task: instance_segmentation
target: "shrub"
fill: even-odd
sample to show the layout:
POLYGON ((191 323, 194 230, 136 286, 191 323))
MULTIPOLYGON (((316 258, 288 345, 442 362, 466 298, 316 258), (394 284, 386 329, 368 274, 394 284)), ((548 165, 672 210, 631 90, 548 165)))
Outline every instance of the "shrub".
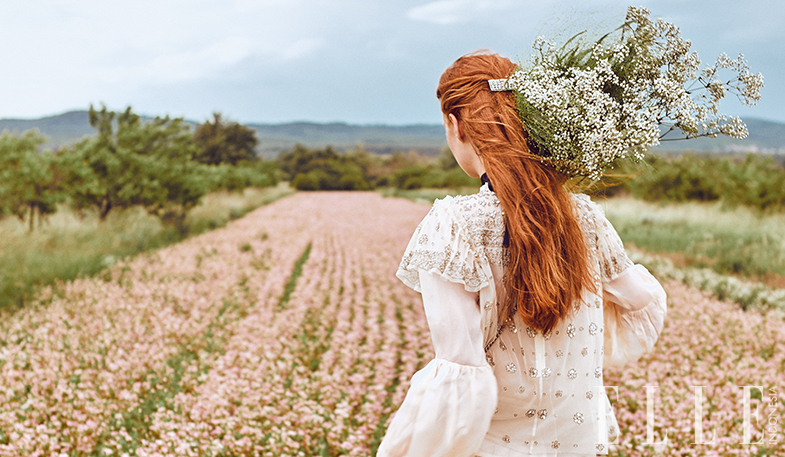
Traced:
POLYGON ((616 169, 613 175, 605 177, 589 189, 589 193, 602 194, 608 196, 628 192, 637 198, 649 201, 719 201, 728 206, 745 206, 767 211, 785 211, 785 170, 772 157, 749 153, 743 157, 727 157, 697 156, 693 154, 687 154, 677 157, 650 156, 642 165, 627 165, 616 169))
POLYGON ((339 154, 330 147, 318 150, 310 150, 298 144, 292 151, 282 154, 277 161, 282 171, 292 179, 292 185, 299 190, 367 190, 371 188, 367 171, 369 164, 373 159, 369 154, 361 150, 343 155, 339 154))
POLYGON ((329 179, 325 173, 320 170, 315 170, 308 173, 297 174, 292 182, 293 187, 298 190, 309 191, 322 190, 322 183, 329 179))
POLYGON ((418 189, 423 187, 423 179, 427 174, 429 170, 427 167, 420 165, 409 166, 395 172, 393 180, 395 187, 405 190, 418 189))

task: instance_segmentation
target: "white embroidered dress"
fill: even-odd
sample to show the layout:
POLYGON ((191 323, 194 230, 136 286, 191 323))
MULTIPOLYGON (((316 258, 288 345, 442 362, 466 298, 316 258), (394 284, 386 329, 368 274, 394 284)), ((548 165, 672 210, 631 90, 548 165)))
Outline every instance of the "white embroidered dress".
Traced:
POLYGON ((666 311, 665 294, 658 282, 642 266, 631 264, 616 233, 600 209, 584 195, 574 195, 573 201, 588 244, 595 275, 595 290, 585 292, 582 300, 574 305, 574 313, 547 335, 526 326, 518 317, 502 327, 499 321, 497 297, 503 294, 502 281, 505 265, 503 212, 495 195, 485 184, 478 194, 438 200, 414 233, 396 275, 407 285, 422 293, 436 358, 414 375, 407 396, 390 424, 377 456, 466 456, 503 457, 560 455, 566 457, 605 454, 618 431, 615 418, 602 385, 602 365, 620 366, 651 350, 662 328, 666 311))

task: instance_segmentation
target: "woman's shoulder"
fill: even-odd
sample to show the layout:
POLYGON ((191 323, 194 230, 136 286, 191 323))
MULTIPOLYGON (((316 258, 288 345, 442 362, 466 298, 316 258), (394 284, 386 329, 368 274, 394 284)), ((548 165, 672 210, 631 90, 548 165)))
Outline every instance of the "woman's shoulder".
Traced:
POLYGON ((580 193, 569 193, 572 199, 574 204, 579 211, 586 213, 591 213, 602 212, 601 208, 598 204, 591 200, 590 196, 586 194, 580 193))
POLYGON ((597 230, 598 224, 601 221, 605 218, 604 211, 600 205, 593 201, 591 199, 588 195, 581 193, 570 193, 576 211, 576 215, 585 231, 590 232, 597 230))
POLYGON ((435 202, 434 207, 438 205, 443 207, 448 208, 463 220, 467 221, 474 218, 485 217, 501 217, 503 214, 499 201, 494 192, 490 190, 487 185, 483 185, 476 194, 458 195, 454 197, 449 196, 435 202))
POLYGON ((484 266, 485 258, 482 253, 486 251, 472 231, 472 223, 466 220, 463 215, 467 208, 475 206, 472 202, 476 196, 447 197, 435 201, 430 211, 417 228, 408 245, 396 274, 405 284, 420 292, 419 271, 435 272, 447 281, 464 284, 467 291, 476 292, 490 284, 490 277, 484 266))
POLYGON ((484 184, 476 194, 458 196, 442 200, 439 204, 444 206, 454 217, 477 251, 483 253, 485 258, 492 264, 504 265, 506 258, 504 244, 505 227, 504 220, 504 213, 496 194, 484 184))
POLYGON ((572 194, 577 210, 579 221, 585 233, 589 248, 598 256, 597 260, 600 264, 604 282, 608 282, 616 277, 633 264, 628 258, 622 241, 612 224, 606 217, 602 205, 592 201, 589 196, 582 194, 572 194))

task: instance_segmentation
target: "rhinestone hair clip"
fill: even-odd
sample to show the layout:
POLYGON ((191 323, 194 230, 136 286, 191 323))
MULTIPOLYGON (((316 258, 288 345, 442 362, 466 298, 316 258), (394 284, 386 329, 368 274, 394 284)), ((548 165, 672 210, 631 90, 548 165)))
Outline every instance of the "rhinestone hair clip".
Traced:
POLYGON ((513 86, 509 83, 507 79, 488 79, 490 90, 496 92, 501 91, 514 90, 513 86))

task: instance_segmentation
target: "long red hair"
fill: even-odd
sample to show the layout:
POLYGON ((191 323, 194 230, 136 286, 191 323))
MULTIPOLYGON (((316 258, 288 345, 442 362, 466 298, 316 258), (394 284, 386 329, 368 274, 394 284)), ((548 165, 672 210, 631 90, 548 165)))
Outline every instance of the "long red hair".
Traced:
POLYGON ((452 114, 458 119, 460 139, 473 142, 504 212, 504 220, 509 237, 509 261, 504 279, 505 291, 502 304, 507 314, 517 303, 517 311, 527 325, 548 333, 571 312, 572 306, 580 300, 583 290, 591 286, 593 273, 589 264, 587 247, 568 192, 564 187, 566 177, 551 167, 540 162, 527 145, 525 129, 517 113, 515 95, 512 91, 490 92, 488 79, 503 79, 510 76, 516 66, 508 59, 492 53, 474 53, 459 58, 441 76, 437 93, 443 114, 452 114))

